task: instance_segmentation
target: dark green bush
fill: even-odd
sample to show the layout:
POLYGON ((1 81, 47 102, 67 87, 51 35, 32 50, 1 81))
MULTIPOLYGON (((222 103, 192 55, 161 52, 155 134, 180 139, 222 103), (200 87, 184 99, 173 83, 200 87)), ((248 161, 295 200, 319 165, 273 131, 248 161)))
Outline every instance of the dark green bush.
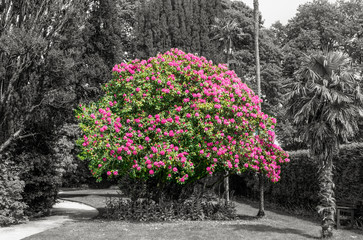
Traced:
MULTIPOLYGON (((318 162, 309 157, 307 150, 294 151, 289 153, 291 160, 290 164, 282 166, 281 173, 281 180, 276 184, 266 183, 265 199, 269 202, 277 204, 289 209, 303 209, 313 212, 318 204, 318 162)), ((337 200, 347 200, 355 202, 363 199, 363 144, 341 145, 339 156, 334 157, 334 162, 335 166, 334 170, 335 196, 337 200)), ((258 184, 252 175, 243 175, 239 181, 246 185, 246 189, 241 190, 237 188, 236 192, 253 199, 258 199, 258 184)))
POLYGON ((109 199, 106 204, 106 210, 102 217, 105 218, 115 220, 142 221, 161 221, 184 220, 231 220, 236 218, 235 207, 232 203, 227 205, 223 202, 216 202, 206 201, 198 198, 187 200, 183 202, 177 201, 161 202, 157 203, 151 200, 146 200, 140 199, 136 201, 132 201, 129 199, 120 198, 118 199, 109 199))
POLYGON ((153 179, 135 179, 125 176, 119 180, 120 189, 124 196, 130 197, 128 199, 122 198, 117 199, 113 198, 108 200, 105 214, 102 216, 105 218, 117 220, 144 221, 160 221, 183 220, 230 220, 236 217, 234 204, 225 204, 225 201, 217 197, 212 188, 207 188, 220 179, 217 177, 208 177, 201 180, 183 185, 171 182, 159 182, 153 179))
POLYGON ((52 154, 46 155, 35 152, 28 152, 18 156, 18 166, 21 167, 20 173, 20 177, 25 183, 24 191, 22 193, 24 201, 28 206, 25 213, 29 216, 39 216, 48 215, 52 206, 55 204, 59 188, 61 184, 61 168, 59 163, 54 158, 52 154))
POLYGON ((6 226, 6 225, 18 223, 26 219, 25 217, 24 210, 26 208, 26 204, 22 200, 21 194, 23 190, 24 186, 24 182, 20 180, 17 171, 11 167, 14 163, 9 162, 5 159, 1 159, 0 166, 0 226, 6 226))

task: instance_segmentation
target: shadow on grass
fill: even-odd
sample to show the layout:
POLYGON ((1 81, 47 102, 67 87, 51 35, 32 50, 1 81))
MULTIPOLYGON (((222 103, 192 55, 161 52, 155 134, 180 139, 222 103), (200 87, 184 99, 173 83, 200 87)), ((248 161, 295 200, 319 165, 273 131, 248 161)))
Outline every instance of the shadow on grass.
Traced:
POLYGON ((236 220, 243 220, 250 221, 259 219, 259 217, 257 216, 253 216, 247 215, 237 214, 236 218, 238 219, 236 220))
MULTIPOLYGON (((285 216, 289 217, 293 217, 302 220, 307 221, 314 224, 319 224, 319 218, 318 220, 317 216, 311 216, 307 215, 305 216, 301 216, 295 213, 291 212, 287 211, 289 210, 284 210, 283 208, 279 209, 274 209, 277 207, 267 203, 265 205, 265 210, 276 214, 285 216)), ((259 203, 257 202, 255 202, 245 198, 240 198, 235 200, 237 203, 249 205, 250 207, 258 209, 259 207, 259 203)))
POLYGON ((308 234, 300 230, 291 228, 280 228, 267 225, 263 224, 256 224, 258 225, 250 224, 234 224, 230 226, 233 227, 235 231, 244 230, 259 232, 271 232, 279 234, 293 234, 302 236, 311 239, 320 239, 320 238, 313 235, 308 234))
POLYGON ((93 193, 75 193, 77 194, 70 193, 66 192, 68 193, 59 193, 58 196, 60 198, 68 198, 81 197, 90 196, 95 195, 93 196, 108 197, 122 197, 124 196, 117 193, 114 194, 110 193, 101 194, 93 193))

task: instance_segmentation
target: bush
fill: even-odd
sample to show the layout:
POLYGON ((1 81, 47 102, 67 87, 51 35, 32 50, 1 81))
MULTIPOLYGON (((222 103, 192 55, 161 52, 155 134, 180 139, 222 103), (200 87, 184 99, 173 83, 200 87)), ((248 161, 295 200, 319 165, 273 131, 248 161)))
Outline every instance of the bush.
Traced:
POLYGON ((47 136, 38 134, 31 137, 19 139, 13 147, 9 149, 9 158, 13 162, 20 179, 25 185, 21 194, 24 202, 27 206, 25 213, 28 216, 34 217, 48 215, 52 206, 55 204, 59 188, 61 184, 61 177, 64 170, 62 166, 62 158, 57 158, 52 150, 51 140, 53 139, 47 136))
POLYGON ((185 53, 176 48, 147 60, 136 60, 113 67, 113 79, 102 87, 106 94, 97 102, 79 108, 76 113, 84 136, 77 141, 82 151, 79 158, 88 160, 92 173, 97 179, 102 180, 102 175, 106 174, 111 177, 128 175, 132 178, 145 179, 155 179, 156 184, 162 185, 166 182, 175 182, 181 184, 198 180, 218 172, 240 173, 248 170, 265 174, 271 181, 276 182, 280 179, 280 165, 289 161, 288 156, 280 147, 274 144, 274 131, 276 120, 260 111, 259 103, 262 101, 231 71, 224 65, 215 66, 204 58, 185 53))
POLYGON ((26 205, 23 201, 21 194, 23 190, 24 186, 24 182, 19 179, 18 173, 15 169, 10 167, 14 164, 5 160, 4 162, 0 162, 0 226, 5 226, 11 224, 15 224, 26 220, 24 212, 26 205))
POLYGON ((25 183, 24 191, 22 193, 24 201, 27 205, 26 214, 33 217, 49 215, 50 210, 56 201, 58 192, 61 185, 61 174, 62 170, 59 162, 56 162, 52 154, 45 155, 35 152, 27 152, 18 156, 18 164, 21 168, 20 173, 20 177, 25 183))
POLYGON ((115 220, 142 221, 161 221, 184 220, 232 220, 236 218, 235 207, 232 202, 227 205, 223 202, 212 202, 203 200, 199 198, 190 199, 182 202, 178 201, 161 202, 157 203, 151 200, 141 199, 137 201, 132 201, 129 199, 118 198, 120 199, 109 199, 106 203, 106 210, 102 217, 105 218, 115 220))

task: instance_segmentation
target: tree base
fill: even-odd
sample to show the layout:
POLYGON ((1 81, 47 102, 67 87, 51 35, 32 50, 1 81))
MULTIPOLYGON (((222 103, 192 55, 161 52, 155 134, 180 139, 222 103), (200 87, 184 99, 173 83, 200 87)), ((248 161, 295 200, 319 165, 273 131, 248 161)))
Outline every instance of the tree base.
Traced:
POLYGON ((258 211, 257 217, 261 218, 265 217, 265 211, 263 210, 259 210, 259 213, 258 211))

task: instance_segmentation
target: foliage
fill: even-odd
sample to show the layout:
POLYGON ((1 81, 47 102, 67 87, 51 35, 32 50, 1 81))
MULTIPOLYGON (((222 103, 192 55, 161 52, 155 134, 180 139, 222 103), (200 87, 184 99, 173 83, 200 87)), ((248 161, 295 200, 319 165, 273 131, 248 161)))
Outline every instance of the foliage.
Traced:
POLYGON ((236 75, 233 71, 229 71, 224 65, 214 66, 204 58, 185 53, 176 48, 163 54, 143 61, 135 60, 127 64, 123 63, 113 68, 113 79, 103 87, 106 93, 98 102, 78 108, 77 115, 84 136, 78 142, 82 151, 80 157, 88 160, 93 175, 100 180, 102 174, 107 173, 110 177, 128 175, 134 178, 156 178, 160 182, 170 181, 184 184, 188 180, 192 182, 214 173, 228 169, 232 173, 239 173, 249 170, 265 174, 273 183, 279 180, 280 164, 289 161, 288 156, 281 148, 273 143, 276 120, 261 112, 258 105, 260 100, 236 75))
POLYGON ((26 205, 22 200, 21 194, 23 191, 24 186, 24 182, 20 180, 18 171, 12 167, 13 163, 6 161, 4 162, 0 162, 0 224, 1 227, 6 225, 18 223, 26 219, 24 212, 26 205))
POLYGON ((37 216, 48 215, 51 208, 56 202, 58 190, 61 184, 62 169, 61 165, 61 161, 53 158, 51 154, 47 155, 46 154, 33 151, 24 151, 24 153, 19 155, 16 161, 16 165, 18 166, 20 178, 26 183, 22 194, 24 201, 27 205, 26 214, 30 216, 37 216), (32 162, 28 160, 32 158, 32 162))
POLYGON ((354 73, 350 66, 349 58, 341 52, 329 52, 325 53, 317 53, 305 58, 300 69, 296 73, 296 77, 295 81, 291 83, 289 87, 292 91, 286 96, 289 103, 289 113, 294 115, 294 123, 300 126, 303 141, 307 143, 311 150, 311 154, 315 156, 321 156, 334 153, 337 149, 337 145, 341 142, 346 142, 353 137, 358 130, 357 121, 358 117, 363 116, 363 110, 361 106, 363 101, 363 97, 360 93, 359 83, 355 79, 354 73))
POLYGON ((156 203, 154 201, 146 200, 131 201, 131 200, 122 198, 116 199, 110 198, 106 203, 106 212, 101 217, 114 220, 139 221, 162 221, 185 220, 201 221, 202 220, 232 220, 236 218, 235 211, 235 207, 232 203, 227 205, 223 202, 215 202, 207 201, 197 198, 193 198, 189 200, 181 202, 179 201, 172 201, 156 203))

